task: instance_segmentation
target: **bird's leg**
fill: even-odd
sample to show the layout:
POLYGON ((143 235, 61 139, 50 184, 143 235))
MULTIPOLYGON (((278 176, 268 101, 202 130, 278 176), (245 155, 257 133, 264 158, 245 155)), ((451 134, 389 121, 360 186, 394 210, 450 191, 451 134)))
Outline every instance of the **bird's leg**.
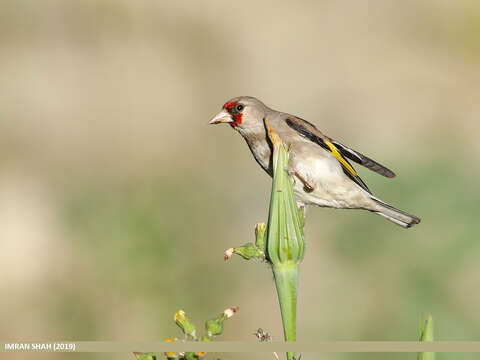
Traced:
POLYGON ((304 190, 307 192, 311 192, 314 190, 314 186, 302 175, 300 173, 292 164, 289 171, 290 173, 290 175, 294 175, 302 182, 304 186, 304 190))

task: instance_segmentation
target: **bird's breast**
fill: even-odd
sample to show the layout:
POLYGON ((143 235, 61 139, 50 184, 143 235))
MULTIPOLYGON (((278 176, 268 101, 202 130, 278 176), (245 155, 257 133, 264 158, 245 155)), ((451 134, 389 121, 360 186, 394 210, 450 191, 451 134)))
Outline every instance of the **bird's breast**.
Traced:
POLYGON ((246 138, 247 143, 255 159, 260 166, 268 173, 272 176, 271 159, 271 149, 265 137, 258 136, 251 138, 246 138))

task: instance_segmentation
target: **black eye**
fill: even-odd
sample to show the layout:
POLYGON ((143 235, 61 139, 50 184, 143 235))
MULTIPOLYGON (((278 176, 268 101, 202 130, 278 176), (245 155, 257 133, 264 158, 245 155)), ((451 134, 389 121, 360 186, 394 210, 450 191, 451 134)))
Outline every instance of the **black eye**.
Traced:
POLYGON ((240 112, 241 111, 244 109, 244 106, 240 104, 236 106, 236 110, 240 112))

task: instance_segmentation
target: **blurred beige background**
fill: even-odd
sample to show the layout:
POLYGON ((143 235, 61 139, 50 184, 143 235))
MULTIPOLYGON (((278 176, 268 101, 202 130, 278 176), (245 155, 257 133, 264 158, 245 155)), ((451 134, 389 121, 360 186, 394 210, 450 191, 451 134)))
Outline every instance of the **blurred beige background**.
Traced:
MULTIPOLYGON (((477 340, 480 333, 479 188, 480 3, 476 1, 218 1, 34 1, 2 0, 0 4, 0 238, 1 340, 156 340, 181 335, 171 317, 181 307, 198 325, 232 305, 240 306, 240 312, 228 322, 222 339, 254 340, 252 334, 259 326, 281 340, 280 317, 271 274, 266 265, 234 259, 224 264, 223 249, 253 240, 253 223, 267 219, 270 181, 253 160, 243 140, 227 126, 208 127, 207 122, 230 97, 252 94, 278 110, 293 113, 317 124, 324 132, 394 168, 399 177, 390 181, 360 168, 361 175, 379 197, 424 219, 419 227, 406 231, 370 213, 311 208, 307 220, 307 252, 301 271, 298 317, 298 338, 305 340, 416 340, 420 315, 429 311, 434 315, 437 340, 477 340)), ((130 354, 8 354, 12 359, 133 359, 130 354)), ((320 359, 413 359, 415 354, 322 354, 320 359)), ((475 359, 473 354, 440 354, 439 359, 475 359)), ((221 359, 243 359, 250 355, 220 354, 221 359)))

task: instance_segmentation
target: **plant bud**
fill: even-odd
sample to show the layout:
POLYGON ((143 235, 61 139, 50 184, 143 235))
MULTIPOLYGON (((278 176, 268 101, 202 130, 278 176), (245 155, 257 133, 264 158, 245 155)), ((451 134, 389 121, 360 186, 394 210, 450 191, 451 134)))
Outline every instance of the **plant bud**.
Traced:
POLYGON ((292 181, 288 172, 289 155, 284 144, 276 133, 271 130, 266 119, 265 122, 267 127, 268 133, 273 145, 273 183, 271 195, 270 208, 267 235, 267 245, 266 249, 267 257, 273 265, 288 264, 299 264, 303 258, 304 250, 304 234, 303 230, 304 222, 303 210, 299 210, 293 191, 292 181))
POLYGON ((227 309, 219 316, 213 319, 208 320, 205 324, 208 337, 210 337, 222 334, 223 330, 223 325, 225 320, 231 317, 238 311, 239 307, 238 306, 234 306, 227 309))
POLYGON ((222 316, 212 319, 206 321, 206 330, 209 337, 218 335, 222 334, 223 330, 223 324, 226 318, 225 318, 222 313, 222 316))
POLYGON ((195 327, 186 316, 184 311, 180 309, 174 316, 174 319, 176 323, 182 330, 186 335, 195 338, 196 333, 196 329, 195 327))
POLYGON ((263 223, 257 223, 255 227, 256 247, 260 249, 264 250, 264 240, 267 227, 265 223, 261 222, 263 223))

